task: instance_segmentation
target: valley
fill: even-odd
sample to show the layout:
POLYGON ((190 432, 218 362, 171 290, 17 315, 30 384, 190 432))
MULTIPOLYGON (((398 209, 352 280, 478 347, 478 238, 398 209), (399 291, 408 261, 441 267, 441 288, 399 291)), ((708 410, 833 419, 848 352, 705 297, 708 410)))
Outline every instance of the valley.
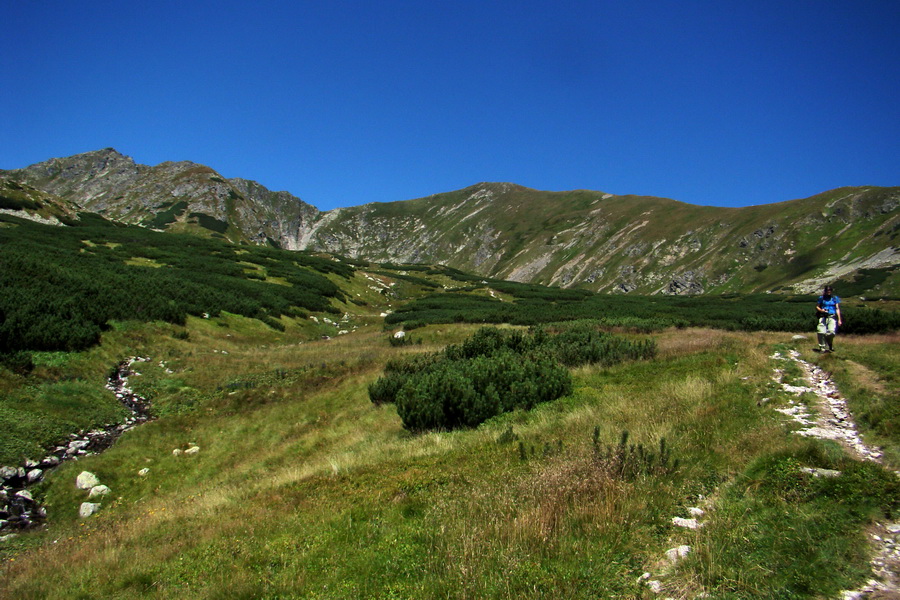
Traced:
POLYGON ((508 184, 486 184, 446 196, 336 211, 321 217, 301 206, 315 226, 301 230, 306 250, 242 228, 233 215, 199 208, 209 195, 140 207, 160 170, 194 190, 198 179, 262 198, 266 192, 190 164, 143 167, 109 154, 96 174, 62 161, 45 166, 45 176, 0 173, 4 203, 0 223, 0 465, 16 469, 76 440, 74 455, 27 488, 47 513, 32 527, 0 534, 0 597, 71 598, 779 598, 879 597, 868 579, 895 577, 895 547, 870 537, 877 528, 890 541, 900 507, 900 411, 900 320, 893 267, 897 188, 843 190, 774 208, 727 209, 729 227, 699 228, 703 218, 719 224, 726 210, 665 201, 575 192, 558 197, 508 184), (800 436, 820 401, 807 380, 812 371, 826 374, 862 444, 880 461, 860 460, 837 440, 800 436), (812 283, 827 275, 844 298, 835 354, 815 353, 812 283), (152 419, 123 433, 102 453, 79 442, 91 432, 128 417, 115 392, 149 402, 152 419), (742 265, 718 288, 696 273, 668 290, 653 264, 684 268, 693 257, 742 265), (627 291, 601 275, 600 260, 631 267, 636 287, 627 291), (104 191, 137 177, 143 188, 121 187, 131 212, 100 203, 104 191), (695 230, 675 247, 653 242, 690 222, 695 230), (378 382, 392 373, 413 374, 389 394, 378 395, 378 382), (522 209, 529 219, 508 217, 503 235, 486 217, 495 210, 517 216, 522 209), (558 280, 557 245, 575 278, 558 280), (560 392, 551 396, 531 385, 535 373, 560 392), (796 259, 758 269, 762 257, 780 255, 796 259), (445 399, 443 406, 416 397, 429 390, 445 399), (130 365, 127 386, 115 383, 123 364, 130 365), (614 223, 584 222, 585 210, 614 223), (734 245, 747 261, 728 254, 734 245))

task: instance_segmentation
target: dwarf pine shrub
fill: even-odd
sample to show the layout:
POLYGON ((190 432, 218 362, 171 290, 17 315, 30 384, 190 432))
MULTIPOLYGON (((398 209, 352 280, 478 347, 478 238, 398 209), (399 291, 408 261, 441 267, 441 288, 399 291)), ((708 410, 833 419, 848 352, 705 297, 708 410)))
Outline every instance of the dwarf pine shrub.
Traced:
MULTIPOLYGON (((473 427, 499 414, 520 408, 530 409, 538 403, 552 400, 572 392, 571 376, 561 365, 551 362, 540 362, 531 357, 504 351, 488 356, 479 356, 472 359, 446 360, 429 370, 409 377, 396 394, 397 409, 405 427, 412 431, 473 427)), ((376 382, 374 391, 381 392, 383 388, 376 382)), ((392 385, 386 382, 381 386, 392 385)))
POLYGON ((541 403, 551 401, 571 393, 573 384, 567 368, 590 362, 606 364, 655 356, 655 345, 651 342, 634 342, 600 332, 591 324, 568 329, 554 336, 542 328, 527 332, 484 327, 458 345, 450 345, 442 351, 389 362, 382 377, 368 386, 371 402, 378 404, 394 402, 406 428, 415 431, 475 426, 496 415, 518 409, 530 409, 541 403))

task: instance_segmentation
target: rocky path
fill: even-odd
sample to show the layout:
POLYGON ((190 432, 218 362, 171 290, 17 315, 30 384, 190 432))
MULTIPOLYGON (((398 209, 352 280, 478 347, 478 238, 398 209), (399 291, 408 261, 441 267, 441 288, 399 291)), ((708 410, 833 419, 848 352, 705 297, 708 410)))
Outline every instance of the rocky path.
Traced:
POLYGON ((109 378, 106 386, 132 413, 123 423, 109 424, 102 428, 86 432, 72 433, 69 438, 56 446, 41 460, 28 460, 19 466, 4 466, 0 468, 0 541, 13 533, 43 525, 47 517, 47 509, 36 502, 28 488, 42 480, 47 472, 67 460, 76 460, 82 456, 99 453, 108 448, 125 432, 151 419, 150 402, 136 394, 128 386, 128 377, 133 374, 132 368, 135 363, 148 362, 150 358, 134 357, 120 363, 109 378))
MULTIPOLYGON (((801 368, 806 385, 792 385, 784 381, 785 370, 779 367, 774 370, 773 379, 785 391, 798 398, 789 400, 788 408, 775 408, 803 426, 794 433, 804 436, 838 441, 854 458, 881 463, 882 455, 880 450, 867 446, 860 436, 846 402, 829 374, 817 366, 803 360, 799 352, 792 350, 786 355, 776 352, 771 358, 776 361, 792 361, 801 368), (815 394, 817 401, 811 406, 800 401, 799 397, 805 393, 815 394)), ((841 593, 840 600, 900 600, 900 522, 878 522, 870 529, 869 534, 873 547, 872 570, 874 577, 858 590, 848 590, 841 593)), ((676 563, 693 551, 689 545, 679 545, 667 551, 656 576, 646 571, 639 580, 654 593, 662 595, 665 591, 664 576, 676 563)), ((705 511, 697 506, 686 509, 690 518, 672 517, 673 525, 690 529, 702 529, 705 511)), ((811 476, 838 476, 840 472, 807 468, 811 476)))
MULTIPOLYGON (((803 360, 799 352, 792 350, 785 356, 777 352, 771 357, 778 361, 791 361, 798 365, 803 373, 806 386, 796 386, 784 383, 784 371, 776 367, 774 379, 786 391, 796 396, 806 393, 814 394, 818 401, 810 407, 798 401, 790 400, 789 408, 775 409, 792 418, 803 427, 795 432, 803 436, 837 441, 852 455, 859 459, 881 463, 882 455, 880 450, 867 446, 860 436, 846 402, 828 373, 816 365, 803 360)), ((879 522, 868 532, 875 552, 871 563, 874 577, 859 589, 842 592, 842 600, 877 600, 900 599, 900 522, 879 522)), ((819 473, 811 468, 810 473, 815 476, 827 476, 831 473, 819 473)))

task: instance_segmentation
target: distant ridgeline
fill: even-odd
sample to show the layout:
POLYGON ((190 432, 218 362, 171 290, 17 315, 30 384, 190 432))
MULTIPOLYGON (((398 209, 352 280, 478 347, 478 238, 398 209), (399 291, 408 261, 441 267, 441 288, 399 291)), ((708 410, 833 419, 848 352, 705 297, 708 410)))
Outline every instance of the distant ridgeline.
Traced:
POLYGON ((209 167, 186 161, 143 165, 109 148, 65 158, 55 158, 20 169, 0 172, 0 210, 36 213, 43 217, 88 210, 112 221, 240 243, 271 245, 290 250, 309 250, 373 262, 441 264, 483 277, 611 293, 681 295, 740 293, 814 293, 826 283, 836 284, 845 295, 900 296, 900 187, 863 186, 838 188, 806 198, 737 208, 693 205, 666 198, 611 194, 593 190, 541 191, 510 183, 482 183, 417 199, 366 204, 321 211, 287 192, 273 192, 258 183, 238 178, 227 179, 209 167))

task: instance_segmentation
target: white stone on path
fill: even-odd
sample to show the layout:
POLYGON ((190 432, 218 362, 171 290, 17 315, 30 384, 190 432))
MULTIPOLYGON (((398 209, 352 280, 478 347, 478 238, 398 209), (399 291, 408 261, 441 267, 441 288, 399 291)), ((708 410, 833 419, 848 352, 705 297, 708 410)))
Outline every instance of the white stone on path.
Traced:
POLYGON ((685 519, 680 517, 673 517, 672 521, 674 525, 694 530, 699 528, 702 526, 697 520, 693 518, 689 519, 685 519))
POLYGON ((680 545, 680 546, 667 550, 665 554, 667 559, 673 564, 674 564, 679 560, 687 556, 691 551, 691 547, 687 545, 680 545))

